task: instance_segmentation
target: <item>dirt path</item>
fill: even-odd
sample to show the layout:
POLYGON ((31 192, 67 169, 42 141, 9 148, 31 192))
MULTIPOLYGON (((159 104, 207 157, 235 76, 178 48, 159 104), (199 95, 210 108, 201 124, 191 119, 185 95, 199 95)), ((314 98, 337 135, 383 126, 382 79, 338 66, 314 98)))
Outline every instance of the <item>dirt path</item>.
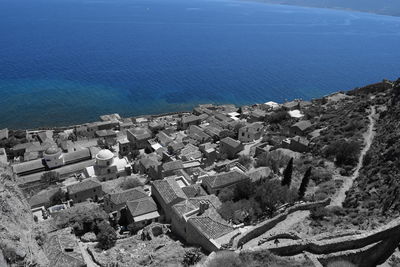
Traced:
MULTIPOLYGON (((330 206, 341 206, 346 197, 346 193, 351 187, 354 181, 359 175, 360 170, 362 166, 363 160, 371 145, 375 134, 374 130, 376 121, 375 117, 376 113, 376 110, 374 106, 371 106, 371 111, 368 117, 369 121, 370 121, 367 132, 364 135, 364 143, 365 145, 360 154, 357 166, 352 176, 348 177, 344 177, 339 175, 344 181, 343 185, 339 191, 332 199, 330 206)), ((268 236, 272 233, 279 233, 287 231, 292 227, 298 223, 304 220, 309 216, 310 212, 308 211, 296 211, 288 216, 285 220, 277 224, 275 227, 256 238, 246 243, 243 248, 249 248, 258 246, 258 241, 268 236)))
POLYGON ((92 258, 92 257, 87 250, 87 245, 89 245, 84 243, 80 241, 78 243, 80 247, 84 260, 87 265, 87 267, 99 267, 99 265, 94 262, 92 258))
POLYGON ((375 129, 374 131, 376 120, 375 118, 376 112, 375 106, 371 106, 371 111, 368 117, 369 121, 370 121, 369 126, 367 131, 364 135, 364 143, 365 145, 360 154, 359 158, 358 163, 354 172, 351 177, 345 177, 343 180, 344 182, 341 188, 336 195, 332 199, 330 206, 341 206, 344 201, 346 196, 346 192, 350 189, 354 181, 359 175, 360 170, 362 167, 363 161, 366 154, 370 148, 375 135, 375 129))
POLYGON ((259 139, 244 145, 244 149, 240 152, 239 151, 239 155, 250 155, 251 151, 251 148, 260 143, 261 143, 262 139, 263 138, 259 138, 259 139))

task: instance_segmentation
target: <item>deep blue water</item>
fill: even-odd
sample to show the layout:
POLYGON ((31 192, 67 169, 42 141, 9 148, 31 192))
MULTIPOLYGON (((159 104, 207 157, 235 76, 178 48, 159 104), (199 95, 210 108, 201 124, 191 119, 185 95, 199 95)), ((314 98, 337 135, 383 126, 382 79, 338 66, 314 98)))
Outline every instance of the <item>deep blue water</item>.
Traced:
POLYGON ((0 0, 0 127, 19 128, 73 124, 97 120, 99 115, 117 112, 125 116, 186 110, 198 103, 223 103, 246 104, 271 100, 282 101, 299 97, 308 99, 336 91, 349 89, 387 78, 394 79, 400 76, 400 18, 352 12, 269 5, 258 3, 223 0, 0 0))

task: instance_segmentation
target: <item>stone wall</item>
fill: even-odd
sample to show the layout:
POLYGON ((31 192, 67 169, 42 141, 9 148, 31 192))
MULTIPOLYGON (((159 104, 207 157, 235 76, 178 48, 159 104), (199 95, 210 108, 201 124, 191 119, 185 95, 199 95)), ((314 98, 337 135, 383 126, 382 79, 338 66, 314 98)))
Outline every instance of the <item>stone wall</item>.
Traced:
POLYGON ((337 238, 317 240, 316 238, 310 239, 286 242, 283 244, 266 247, 259 247, 254 250, 268 250, 280 256, 292 256, 306 252, 316 255, 323 265, 326 265, 329 261, 343 259, 350 261, 360 266, 375 266, 383 262, 393 253, 400 241, 400 218, 399 218, 386 225, 375 230, 351 236, 342 236, 337 238))
POLYGON ((285 220, 289 214, 302 210, 309 210, 316 207, 321 207, 329 205, 331 200, 332 199, 328 198, 322 201, 302 204, 299 204, 289 208, 283 213, 261 223, 250 230, 244 233, 238 237, 237 242, 233 242, 239 246, 248 242, 253 239, 258 237, 274 227, 279 223, 285 220))

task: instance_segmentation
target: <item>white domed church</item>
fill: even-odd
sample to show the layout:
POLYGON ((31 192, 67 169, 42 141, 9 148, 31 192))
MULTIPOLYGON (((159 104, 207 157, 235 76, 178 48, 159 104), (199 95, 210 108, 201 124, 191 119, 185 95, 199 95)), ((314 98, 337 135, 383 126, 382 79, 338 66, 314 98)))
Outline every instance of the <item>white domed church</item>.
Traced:
POLYGON ((121 176, 127 175, 127 170, 131 168, 130 164, 126 158, 120 158, 116 157, 111 151, 107 149, 103 149, 96 154, 95 161, 95 165, 85 168, 84 174, 87 178, 92 177, 97 177, 100 181, 104 181, 108 180, 115 179, 121 176))
POLYGON ((65 164, 64 157, 63 153, 62 153, 61 149, 56 146, 51 146, 53 147, 49 147, 43 154, 43 157, 46 164, 49 169, 51 169, 63 166, 65 164))

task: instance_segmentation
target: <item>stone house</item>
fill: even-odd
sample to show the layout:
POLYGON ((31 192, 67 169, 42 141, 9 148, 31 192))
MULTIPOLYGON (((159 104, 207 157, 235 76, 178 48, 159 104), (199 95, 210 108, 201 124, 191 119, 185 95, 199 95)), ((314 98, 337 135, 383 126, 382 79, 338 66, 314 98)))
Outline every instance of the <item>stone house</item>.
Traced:
POLYGON ((120 192, 116 193, 106 194, 104 197, 104 206, 103 204, 104 210, 108 213, 112 213, 115 218, 119 218, 120 216, 120 210, 125 207, 127 202, 149 197, 148 193, 146 193, 142 187, 136 187, 120 192))
POLYGON ((250 123, 264 121, 267 114, 268 113, 263 110, 259 109, 254 109, 256 110, 252 110, 249 114, 247 120, 250 123))
POLYGON ((104 121, 89 123, 76 128, 75 130, 79 135, 79 133, 86 136, 91 137, 95 137, 95 135, 96 131, 103 130, 108 130, 113 129, 119 126, 119 121, 113 120, 111 121, 104 121))
POLYGON ((243 144, 239 141, 231 138, 232 137, 226 137, 220 141, 220 146, 219 150, 220 154, 226 154, 229 159, 231 159, 235 157, 237 153, 238 153, 244 149, 244 148, 243 144))
POLYGON ((117 134, 115 131, 111 130, 99 130, 95 132, 95 136, 102 139, 105 145, 108 146, 114 146, 117 142, 117 134))
POLYGON ((122 139, 124 140, 120 140, 116 143, 118 143, 119 151, 119 155, 122 156, 128 156, 131 151, 132 153, 131 145, 130 141, 127 139, 122 139))
POLYGON ((177 235, 184 240, 188 244, 200 246, 204 249, 209 252, 218 250, 222 248, 222 245, 227 244, 232 236, 238 232, 224 220, 216 210, 221 206, 221 203, 217 197, 212 195, 202 197, 190 198, 174 205, 172 209, 171 230, 177 235))
POLYGON ((183 162, 180 160, 177 160, 173 161, 167 162, 162 165, 161 170, 162 177, 166 177, 174 175, 176 171, 180 170, 184 168, 183 162))
POLYGON ((186 161, 190 160, 199 159, 202 157, 202 154, 198 147, 189 143, 180 151, 179 158, 186 161))
POLYGON ((86 179, 81 182, 67 186, 67 191, 69 198, 69 199, 73 200, 74 203, 80 203, 86 201, 87 199, 91 199, 95 201, 98 201, 103 195, 102 186, 100 182, 98 180, 94 179, 86 179))
POLYGON ((297 152, 303 153, 308 151, 309 149, 309 142, 306 138, 298 136, 296 136, 294 137, 283 140, 281 146, 284 148, 290 149, 291 150, 297 152))
POLYGON ((249 125, 243 127, 239 129, 238 137, 239 141, 247 143, 248 142, 252 142, 256 140, 260 139, 264 131, 263 130, 263 124, 259 122, 256 122, 249 125))
POLYGON ((0 148, 0 163, 3 164, 8 164, 8 159, 7 154, 5 148, 0 148))
POLYGON ((151 131, 147 128, 138 127, 136 128, 127 130, 127 137, 131 144, 131 149, 141 149, 150 148, 150 144, 147 142, 152 138, 152 134, 151 131))
POLYGON ((203 143, 208 142, 212 140, 211 136, 204 132, 204 130, 198 126, 194 125, 191 125, 188 130, 188 136, 195 140, 196 140, 201 143, 203 143))
POLYGON ((304 136, 308 133, 312 126, 311 122, 308 120, 302 120, 292 125, 289 129, 289 134, 293 136, 304 136))
POLYGON ((179 129, 184 130, 186 130, 189 126, 194 125, 198 125, 200 124, 202 119, 200 116, 193 115, 190 115, 182 117, 178 124, 179 129))
POLYGON ((152 182, 152 195, 155 199, 158 204, 161 208, 165 217, 165 220, 167 223, 171 221, 171 210, 173 205, 178 203, 188 198, 187 197, 178 183, 174 177, 169 177, 162 180, 157 180, 152 182))
POLYGON ((81 249, 78 243, 78 240, 72 232, 72 228, 64 228, 66 229, 59 230, 50 234, 46 240, 43 246, 44 251, 49 261, 49 266, 56 267, 85 267, 87 266, 82 254, 81 249))
POLYGON ((160 144, 166 147, 167 146, 173 141, 173 138, 163 131, 160 131, 156 136, 156 137, 160 144))
POLYGON ((298 100, 294 100, 294 101, 287 102, 283 104, 282 103, 282 107, 288 110, 295 110, 300 108, 299 102, 298 100))
POLYGON ((128 225, 132 228, 136 230, 140 229, 154 222, 158 222, 160 215, 158 212, 156 203, 151 197, 149 197, 139 199, 135 200, 126 202, 126 212, 128 225))
POLYGON ((183 142, 174 141, 168 144, 168 152, 172 154, 175 154, 180 153, 178 152, 186 146, 184 145, 183 142))
POLYGON ((202 185, 208 194, 213 194, 218 195, 222 189, 236 185, 249 180, 249 179, 250 178, 243 173, 235 170, 227 172, 216 174, 216 175, 204 177, 202 180, 202 185))
POLYGON ((141 160, 140 158, 138 165, 138 169, 139 173, 146 174, 147 174, 150 179, 150 180, 154 180, 159 179, 162 177, 161 172, 161 164, 159 161, 149 158, 142 158, 141 160))
POLYGON ((5 129, 1 129, 0 132, 0 140, 7 139, 8 139, 9 135, 9 131, 6 127, 5 129))

